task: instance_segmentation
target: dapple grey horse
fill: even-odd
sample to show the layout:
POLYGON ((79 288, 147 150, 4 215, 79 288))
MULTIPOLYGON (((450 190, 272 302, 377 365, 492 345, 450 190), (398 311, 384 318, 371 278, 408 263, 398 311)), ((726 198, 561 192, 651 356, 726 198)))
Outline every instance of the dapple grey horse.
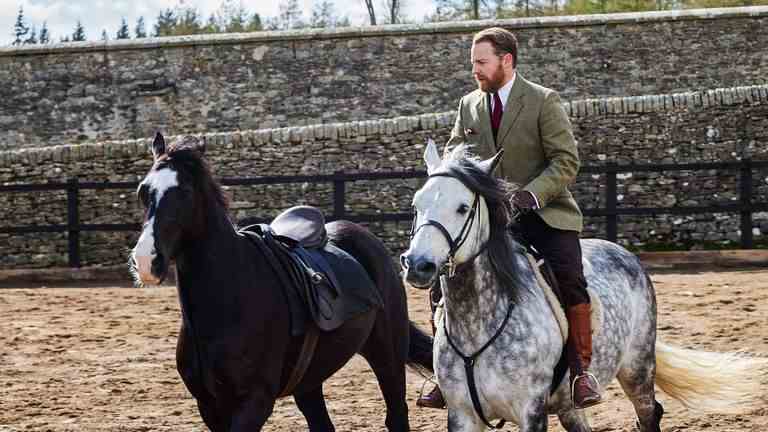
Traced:
MULTIPOLYGON (((431 140, 424 155, 430 177, 412 199, 416 213, 410 246, 401 258, 406 282, 417 288, 428 288, 441 276, 445 311, 437 314, 434 354, 435 373, 448 406, 448 431, 479 432, 495 418, 516 422, 522 432, 539 432, 547 430, 547 413, 556 413, 563 427, 570 432, 591 431, 583 411, 573 409, 567 377, 553 384, 553 371, 563 351, 564 339, 556 308, 549 304, 524 249, 507 232, 511 211, 508 201, 510 188, 491 175, 496 157, 482 162, 468 157, 465 148, 457 148, 442 160, 431 140)), ((653 285, 638 259, 624 248, 606 241, 590 239, 582 241, 584 270, 593 302, 594 348, 591 371, 604 386, 616 377, 634 406, 641 432, 658 432, 663 409, 655 398, 654 384, 689 407, 725 412, 746 408, 755 402, 757 378, 767 365, 766 360, 733 354, 723 354, 677 348, 656 341, 656 303, 653 285)))

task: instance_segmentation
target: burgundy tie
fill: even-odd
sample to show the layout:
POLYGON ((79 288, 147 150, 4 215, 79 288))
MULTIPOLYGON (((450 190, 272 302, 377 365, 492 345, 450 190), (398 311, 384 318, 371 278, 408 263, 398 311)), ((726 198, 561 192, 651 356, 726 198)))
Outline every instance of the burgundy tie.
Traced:
POLYGON ((493 132, 495 137, 500 126, 503 112, 503 106, 500 98, 498 92, 492 94, 494 99, 493 107, 491 115, 491 121, 493 132))

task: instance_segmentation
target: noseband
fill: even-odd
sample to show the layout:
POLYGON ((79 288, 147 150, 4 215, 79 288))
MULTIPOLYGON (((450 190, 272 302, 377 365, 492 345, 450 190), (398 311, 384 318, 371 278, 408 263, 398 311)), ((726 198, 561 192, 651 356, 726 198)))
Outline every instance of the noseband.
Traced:
MULTIPOLYGON (((410 234, 411 241, 421 228, 428 226, 434 226, 444 237, 448 243, 450 248, 446 264, 439 270, 438 275, 446 274, 450 278, 454 277, 456 270, 456 266, 454 258, 456 253, 466 241, 473 225, 478 212, 479 202, 479 194, 475 193, 472 207, 455 241, 446 228, 438 221, 431 219, 426 220, 423 224, 416 226, 418 215, 414 210, 414 217, 410 234)), ((460 179, 446 172, 430 174, 427 178, 442 177, 448 177, 461 181, 460 179)))

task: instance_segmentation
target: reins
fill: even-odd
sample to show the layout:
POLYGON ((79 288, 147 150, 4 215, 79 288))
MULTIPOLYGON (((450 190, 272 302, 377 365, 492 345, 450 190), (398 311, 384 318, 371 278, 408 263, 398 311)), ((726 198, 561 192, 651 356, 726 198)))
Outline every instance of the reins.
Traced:
POLYGON ((474 365, 477 359, 500 335, 508 323, 512 311, 514 307, 514 303, 510 302, 504 319, 501 325, 493 336, 478 350, 474 353, 468 356, 463 353, 454 343, 448 332, 446 316, 443 319, 443 327, 449 344, 456 354, 460 356, 464 362, 465 371, 470 395, 475 411, 486 426, 493 429, 501 429, 507 420, 502 419, 494 427, 487 419, 480 403, 475 382, 474 373, 474 365))

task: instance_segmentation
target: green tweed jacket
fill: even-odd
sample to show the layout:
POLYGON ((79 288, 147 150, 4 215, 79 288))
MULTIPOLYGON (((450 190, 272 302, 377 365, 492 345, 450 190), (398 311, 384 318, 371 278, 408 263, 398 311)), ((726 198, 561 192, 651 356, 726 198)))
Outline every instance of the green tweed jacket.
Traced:
POLYGON ((556 92, 526 80, 518 73, 508 98, 495 143, 490 120, 490 101, 487 93, 477 90, 461 98, 455 124, 447 147, 451 148, 463 142, 469 146, 472 153, 484 159, 490 158, 502 147, 505 151, 503 158, 495 173, 508 181, 519 185, 535 195, 541 208, 537 212, 549 226, 564 230, 581 231, 583 227, 582 214, 568 187, 576 177, 580 164, 576 143, 572 131, 572 126, 556 92))

